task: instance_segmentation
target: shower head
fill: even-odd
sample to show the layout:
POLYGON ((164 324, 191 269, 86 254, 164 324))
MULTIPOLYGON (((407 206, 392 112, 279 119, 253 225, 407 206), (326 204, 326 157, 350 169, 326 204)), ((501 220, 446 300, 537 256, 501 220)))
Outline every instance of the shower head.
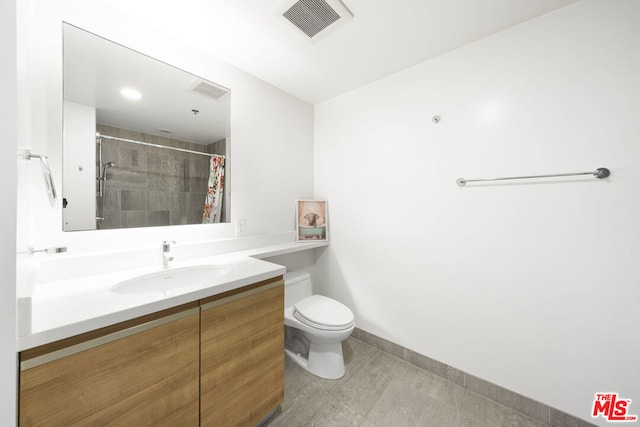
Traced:
POLYGON ((117 166, 116 165, 116 163, 112 161, 105 163, 103 166, 101 177, 99 179, 103 181, 107 180, 106 179, 106 173, 109 168, 117 166))
POLYGON ((99 197, 103 197, 104 195, 104 189, 106 181, 107 180, 106 173, 109 168, 114 167, 116 166, 116 162, 111 161, 106 163, 102 166, 101 176, 97 177, 98 183, 98 191, 97 196, 99 197))

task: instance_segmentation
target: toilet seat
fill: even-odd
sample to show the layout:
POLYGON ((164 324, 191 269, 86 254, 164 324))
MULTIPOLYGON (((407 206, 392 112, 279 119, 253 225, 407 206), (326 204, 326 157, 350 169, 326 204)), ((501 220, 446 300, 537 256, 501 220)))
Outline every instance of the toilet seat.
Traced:
POLYGON ((293 308, 292 313, 295 318, 306 325, 322 330, 333 331, 344 330, 350 328, 354 323, 354 316, 350 309, 341 303, 330 298, 320 295, 312 295, 296 303, 293 308))

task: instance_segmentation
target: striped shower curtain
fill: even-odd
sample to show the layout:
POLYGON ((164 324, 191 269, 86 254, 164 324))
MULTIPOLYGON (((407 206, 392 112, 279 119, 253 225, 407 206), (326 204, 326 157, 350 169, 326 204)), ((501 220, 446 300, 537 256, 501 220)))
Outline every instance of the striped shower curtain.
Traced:
POLYGON ((210 173, 208 183, 208 191, 205 200, 203 218, 202 223, 219 223, 221 218, 221 211, 224 189, 225 157, 220 155, 213 155, 210 159, 210 173))

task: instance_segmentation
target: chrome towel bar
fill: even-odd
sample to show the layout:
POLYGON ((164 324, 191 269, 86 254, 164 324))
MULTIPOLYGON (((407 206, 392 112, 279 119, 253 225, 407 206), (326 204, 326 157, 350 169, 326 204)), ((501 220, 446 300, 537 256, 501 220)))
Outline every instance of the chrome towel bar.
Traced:
POLYGON ((32 153, 30 149, 24 149, 24 158, 27 160, 31 160, 32 158, 36 158, 40 160, 40 165, 44 180, 47 191, 48 196, 51 207, 57 208, 58 204, 58 198, 52 174, 51 169, 48 162, 48 158, 45 154, 40 154, 32 153))
POLYGON ((603 179, 609 177, 611 173, 609 169, 605 168, 599 168, 594 171, 590 172, 585 172, 569 173, 557 174, 537 175, 529 176, 507 177, 498 178, 478 179, 470 179, 458 178, 455 183, 459 186, 463 186, 471 182, 501 181, 504 180, 529 179, 545 178, 560 177, 575 176, 584 175, 592 175, 598 179, 603 179))

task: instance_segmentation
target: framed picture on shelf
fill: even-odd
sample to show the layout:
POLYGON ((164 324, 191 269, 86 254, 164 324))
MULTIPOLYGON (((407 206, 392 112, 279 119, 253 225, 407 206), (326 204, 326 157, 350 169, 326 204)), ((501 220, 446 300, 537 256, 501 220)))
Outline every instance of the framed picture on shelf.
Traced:
POLYGON ((328 241, 327 205, 327 201, 309 200, 297 200, 296 205, 296 241, 301 242, 328 241))

